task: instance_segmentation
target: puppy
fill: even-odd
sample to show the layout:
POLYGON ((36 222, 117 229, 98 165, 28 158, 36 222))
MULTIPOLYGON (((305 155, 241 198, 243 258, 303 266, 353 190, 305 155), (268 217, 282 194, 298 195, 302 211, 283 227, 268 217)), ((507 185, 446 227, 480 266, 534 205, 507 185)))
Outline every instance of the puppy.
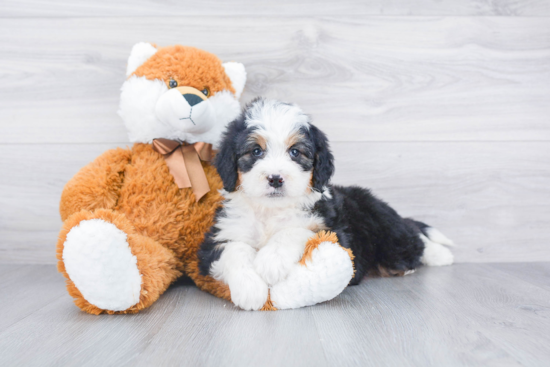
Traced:
POLYGON ((400 275, 411 272, 422 263, 429 265, 447 265, 453 262, 452 253, 441 244, 452 245, 451 241, 438 231, 418 221, 402 218, 387 204, 373 196, 369 190, 354 186, 344 187, 328 184, 334 170, 333 158, 326 135, 314 126, 298 106, 277 101, 259 98, 245 108, 241 116, 228 126, 214 163, 223 181, 225 202, 216 214, 215 222, 201 246, 199 253, 200 271, 224 282, 230 287, 232 303, 246 310, 259 310, 268 298, 268 288, 285 278, 293 264, 299 261, 304 251, 307 240, 320 230, 336 232, 341 246, 351 249, 355 257, 355 275, 350 284, 358 284, 367 273, 374 271, 385 274, 400 275))

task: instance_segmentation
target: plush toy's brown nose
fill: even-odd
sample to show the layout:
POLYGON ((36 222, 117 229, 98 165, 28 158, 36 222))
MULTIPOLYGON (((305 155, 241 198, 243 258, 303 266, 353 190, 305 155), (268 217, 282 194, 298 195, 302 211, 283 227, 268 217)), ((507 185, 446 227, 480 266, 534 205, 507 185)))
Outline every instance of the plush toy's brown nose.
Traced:
POLYGON ((187 102, 190 106, 194 106, 207 99, 207 97, 200 91, 195 88, 187 86, 182 86, 184 87, 179 87, 175 88, 182 96, 187 102))
POLYGON ((186 100, 189 104, 191 106, 193 106, 203 101, 204 100, 197 95, 195 94, 185 93, 187 94, 182 94, 182 95, 186 100))

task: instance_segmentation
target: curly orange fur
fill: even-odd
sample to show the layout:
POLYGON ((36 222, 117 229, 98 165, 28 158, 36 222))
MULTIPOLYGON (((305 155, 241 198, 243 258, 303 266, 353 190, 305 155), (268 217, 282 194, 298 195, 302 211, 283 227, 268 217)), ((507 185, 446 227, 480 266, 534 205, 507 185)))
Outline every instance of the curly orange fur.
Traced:
POLYGON ((83 209, 89 210, 100 209, 112 209, 116 205, 123 181, 123 173, 131 158, 131 150, 118 148, 105 152, 97 158, 90 164, 81 169, 65 186, 61 196, 60 209, 61 218, 64 222, 71 215, 83 209))
MULTIPOLYGON (((338 244, 338 239, 336 233, 328 231, 321 230, 308 240, 304 253, 299 263, 304 266, 307 266, 307 262, 311 260, 313 252, 321 243, 326 242, 330 242, 338 244)), ((343 250, 347 252, 352 262, 353 270, 353 275, 355 275, 355 271, 354 260, 355 257, 350 249, 340 246, 343 250)))
POLYGON ((143 76, 150 80, 159 79, 164 81, 167 85, 171 79, 176 81, 179 86, 190 86, 200 90, 208 87, 211 96, 220 91, 227 90, 236 93, 229 78, 226 74, 221 62, 217 56, 208 52, 192 47, 177 45, 166 47, 158 48, 158 51, 143 64, 132 74, 139 77, 143 76))
POLYGON ((214 167, 207 163, 203 163, 206 175, 212 190, 196 203, 192 189, 180 189, 176 186, 163 158, 159 153, 155 152, 150 144, 135 144, 130 151, 119 149, 106 152, 75 176, 66 186, 71 191, 62 195, 61 206, 65 220, 59 236, 57 247, 58 269, 67 279, 67 289, 79 308, 91 314, 110 313, 134 313, 149 306, 183 273, 189 275, 199 288, 230 301, 230 294, 228 286, 208 276, 203 276, 199 273, 197 252, 205 234, 212 224, 216 209, 222 201, 222 197, 218 190, 222 188, 222 182, 214 167), (137 257, 137 263, 143 282, 139 303, 126 311, 116 312, 100 309, 86 301, 70 279, 65 269, 62 256, 64 242, 69 231, 83 220, 100 219, 112 223, 127 234, 131 253, 137 257), (116 191, 119 199, 100 200, 100 205, 90 205, 79 211, 71 214, 69 208, 77 207, 81 203, 93 202, 95 196, 110 198, 115 188, 106 184, 113 175, 117 177, 116 191), (120 164, 111 170, 105 169, 108 159, 113 159, 120 164), (95 182, 104 183, 104 186, 95 187, 95 182))
POLYGON ((269 293, 268 294, 268 298, 266 302, 262 308, 261 311, 275 311, 278 309, 274 306, 269 293))

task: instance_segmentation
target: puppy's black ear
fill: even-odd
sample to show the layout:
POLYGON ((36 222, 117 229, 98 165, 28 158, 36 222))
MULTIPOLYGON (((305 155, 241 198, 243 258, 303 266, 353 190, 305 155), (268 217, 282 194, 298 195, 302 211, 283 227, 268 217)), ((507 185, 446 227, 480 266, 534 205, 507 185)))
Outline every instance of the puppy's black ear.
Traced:
POLYGON ((318 191, 322 191, 323 187, 327 185, 334 172, 334 158, 329 146, 328 140, 325 134, 313 125, 310 125, 310 134, 315 146, 315 151, 312 182, 313 180, 313 188, 318 191))
POLYGON ((223 182, 225 190, 229 192, 235 191, 238 178, 238 172, 237 141, 239 133, 244 129, 244 116, 241 116, 229 124, 222 138, 220 148, 214 160, 214 164, 223 182))

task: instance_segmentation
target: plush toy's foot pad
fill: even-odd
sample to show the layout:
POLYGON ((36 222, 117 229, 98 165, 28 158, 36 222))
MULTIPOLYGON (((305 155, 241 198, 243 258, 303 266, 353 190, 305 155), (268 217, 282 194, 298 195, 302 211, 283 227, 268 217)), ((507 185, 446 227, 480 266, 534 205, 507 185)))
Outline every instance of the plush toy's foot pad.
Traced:
POLYGON ((270 300, 273 306, 278 309, 288 309, 308 306, 333 299, 343 291, 352 279, 354 272, 352 260, 349 252, 336 243, 329 241, 324 241, 310 251, 306 248, 303 261, 295 265, 286 279, 273 286, 270 290, 270 300))
POLYGON ((67 274, 86 300, 93 305, 105 310, 118 311, 124 311, 138 303, 140 298, 141 284, 141 276, 137 266, 137 258, 132 254, 127 239, 127 235, 113 224, 100 219, 82 220, 79 225, 73 227, 67 235, 63 251, 63 260, 67 274))

